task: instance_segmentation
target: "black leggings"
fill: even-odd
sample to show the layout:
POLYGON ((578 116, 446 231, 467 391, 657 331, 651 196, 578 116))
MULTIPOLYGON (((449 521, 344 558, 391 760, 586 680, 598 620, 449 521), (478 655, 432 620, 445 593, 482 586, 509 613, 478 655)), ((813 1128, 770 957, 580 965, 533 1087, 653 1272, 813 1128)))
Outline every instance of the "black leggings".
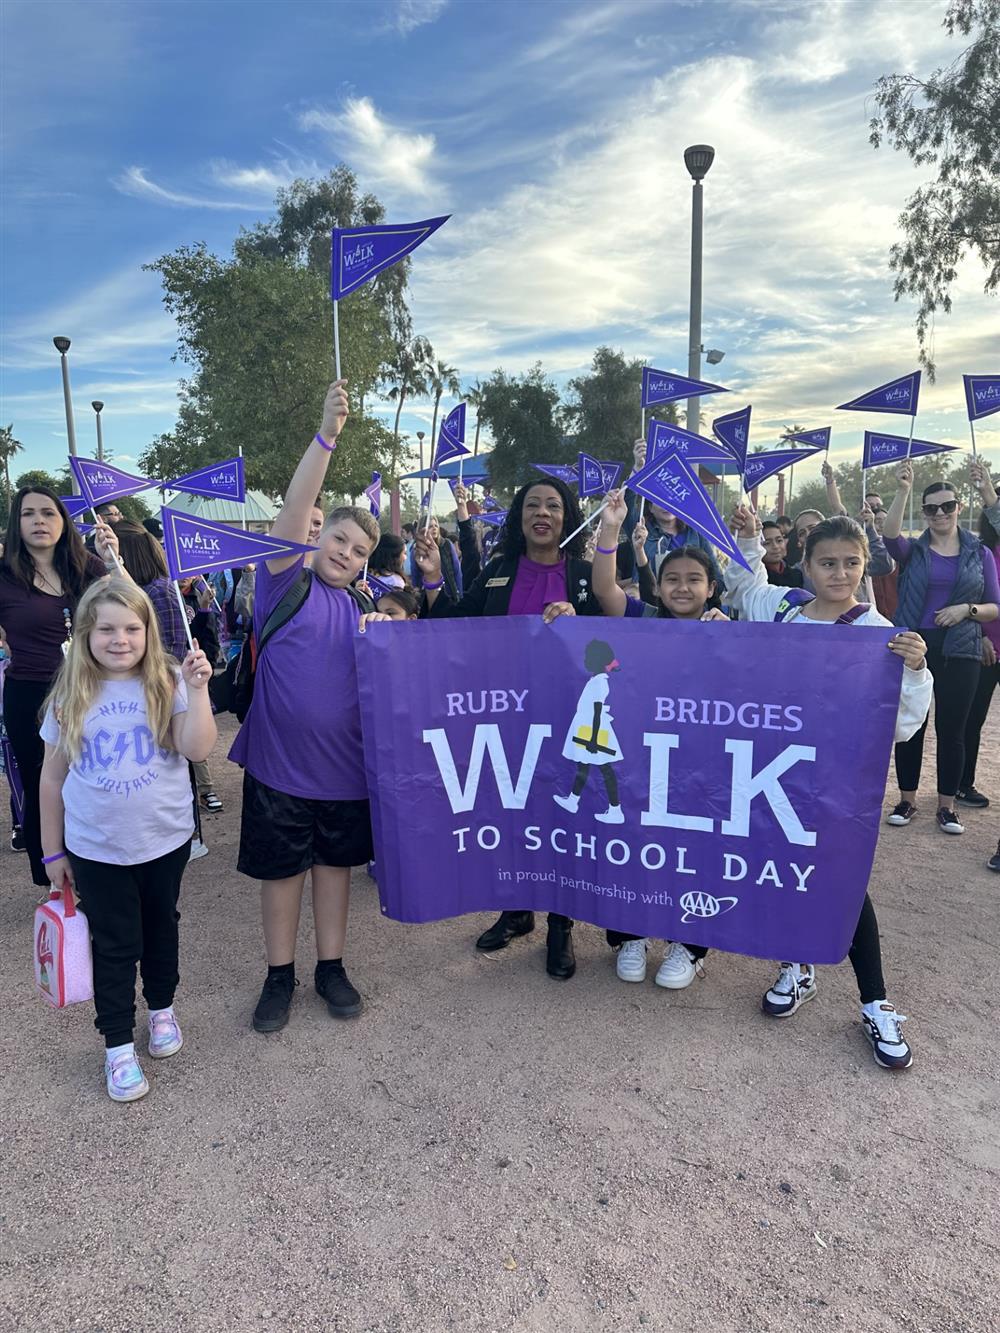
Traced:
POLYGON ((89 923, 93 949, 93 972, 96 1014, 95 1025, 109 1048, 132 1041, 135 1020, 135 983, 137 963, 141 972, 144 997, 150 1010, 170 1007, 178 983, 179 917, 177 907, 182 877, 190 855, 190 839, 178 848, 149 862, 133 865, 112 865, 81 858, 69 852, 77 892, 89 923))
MULTIPOLYGON (((980 662, 964 658, 945 658, 939 646, 928 643, 927 664, 934 678, 934 715, 937 746, 937 791, 941 796, 954 797, 959 788, 965 764, 965 738, 967 722, 979 682, 980 662)), ((910 739, 895 746, 895 762, 897 781, 901 792, 916 791, 919 787, 927 719, 910 739)), ((920 631, 930 638, 931 632, 920 631)))
POLYGON ((3 698, 4 723, 20 774, 24 791, 24 810, 22 826, 26 848, 28 852, 33 883, 39 886, 48 886, 49 880, 41 860, 42 853, 40 829, 39 788, 45 746, 39 735, 40 710, 52 682, 23 681, 12 679, 8 675, 4 683, 3 698))
POLYGON ((591 769, 595 767, 599 767, 610 805, 615 806, 620 805, 618 784, 616 775, 611 764, 596 765, 582 762, 577 764, 577 770, 572 789, 573 794, 579 796, 582 792, 587 782, 591 769))
POLYGON ((960 787, 963 791, 974 786, 982 730, 989 712, 994 692, 1000 682, 1000 661, 989 667, 981 666, 978 685, 969 714, 965 734, 965 762, 960 787))

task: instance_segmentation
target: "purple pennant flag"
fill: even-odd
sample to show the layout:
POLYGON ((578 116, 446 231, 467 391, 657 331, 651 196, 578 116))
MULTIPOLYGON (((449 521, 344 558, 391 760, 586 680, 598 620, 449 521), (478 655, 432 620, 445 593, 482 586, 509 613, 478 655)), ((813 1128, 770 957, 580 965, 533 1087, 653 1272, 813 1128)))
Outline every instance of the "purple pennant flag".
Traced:
POLYGON ((1000 411, 1000 375, 963 375, 963 379, 969 420, 973 421, 1000 411))
POLYGON ((244 566, 249 563, 315 552, 315 547, 236 529, 227 525, 208 521, 169 507, 162 507, 161 514, 164 546, 170 578, 176 580, 210 570, 244 566))
POLYGON ((448 413, 442 424, 442 428, 461 443, 465 443, 467 406, 465 402, 461 402, 448 413))
POLYGON ((13 807, 12 812, 15 821, 18 825, 22 825, 24 821, 24 789, 17 763, 8 737, 4 734, 0 739, 0 745, 2 752, 3 766, 10 788, 13 807))
POLYGON ((499 527, 505 523, 507 518, 508 510, 498 510, 492 512, 478 515, 476 520, 484 524, 499 527))
POLYGON ((577 468, 567 465, 535 463, 531 465, 544 474, 560 480, 568 484, 576 484, 578 480, 577 468))
POLYGON ((745 488, 749 491, 783 470, 822 451, 824 447, 817 445, 809 448, 786 450, 777 450, 748 456, 746 462, 743 475, 745 488))
POLYGON ((603 462, 600 464, 603 475, 602 488, 605 494, 616 488, 624 467, 623 463, 613 462, 603 462))
POLYGON ((85 523, 78 520, 74 520, 74 525, 81 537, 85 538, 93 532, 97 530, 97 525, 85 523))
POLYGON ((577 478, 580 499, 603 493, 604 473, 600 462, 581 451, 578 455, 577 478))
POLYGON ((832 427, 826 427, 803 431, 786 433, 782 438, 799 446, 810 446, 814 445, 823 450, 829 449, 832 427))
POLYGON ((165 487, 172 490, 178 490, 190 495, 229 500, 241 504, 245 502, 245 486, 244 463, 242 456, 238 456, 214 465, 201 468, 166 482, 165 487))
POLYGON ((715 419, 712 424, 712 430, 716 437, 737 461, 741 473, 745 470, 749 439, 750 420, 752 408, 748 406, 743 409, 715 419))
POLYGON ((424 511, 429 510, 431 499, 431 490, 429 487, 422 495, 420 508, 424 511))
POLYGON ((394 585, 380 579, 376 576, 369 572, 363 580, 368 586, 371 591, 371 595, 372 599, 377 605, 380 599, 387 594, 395 592, 399 590, 398 585, 394 585))
POLYGON ((87 510, 91 507, 86 497, 82 495, 77 495, 59 497, 66 508, 71 518, 75 518, 87 510))
POLYGON ((441 465, 456 458, 469 455, 471 451, 464 445, 466 404, 462 402, 448 414, 440 428, 437 446, 432 464, 432 470, 437 471, 441 465))
POLYGON ((745 568, 750 569, 734 538, 727 528, 707 491, 689 465, 678 454, 658 457, 627 479, 626 486, 647 500, 664 508, 706 537, 711 543, 745 568))
POLYGON ((642 367, 642 393, 641 404, 643 408, 680 399, 703 396, 714 393, 728 391, 725 387, 648 367, 642 367))
POLYGON ((368 499, 372 515, 376 518, 380 518, 382 485, 381 474, 375 470, 372 474, 372 482, 370 486, 365 489, 365 494, 368 499))
POLYGON ((332 298, 336 302, 412 252, 448 220, 449 214, 411 224, 380 224, 332 229, 332 298))
POLYGON ((862 469, 868 469, 906 459, 908 450, 911 458, 921 457, 940 453, 957 451, 956 447, 916 439, 909 441, 907 437, 866 431, 864 437, 862 469))
POLYGON ((499 512, 501 509, 500 503, 491 495, 488 494, 483 497, 481 504, 482 509, 487 512, 499 512))
POLYGON ((886 383, 866 393, 855 399, 838 406, 837 410, 850 410, 889 413, 916 416, 921 378, 921 371, 916 371, 911 374, 886 383))
POLYGON ((733 463, 732 453, 721 446, 683 428, 659 421, 654 418, 650 420, 647 432, 647 462, 666 454, 678 454, 690 462, 717 462, 724 465, 733 463))
POLYGON ((143 490, 160 486, 159 481, 133 475, 104 462, 71 456, 69 463, 89 508, 135 494, 143 490))

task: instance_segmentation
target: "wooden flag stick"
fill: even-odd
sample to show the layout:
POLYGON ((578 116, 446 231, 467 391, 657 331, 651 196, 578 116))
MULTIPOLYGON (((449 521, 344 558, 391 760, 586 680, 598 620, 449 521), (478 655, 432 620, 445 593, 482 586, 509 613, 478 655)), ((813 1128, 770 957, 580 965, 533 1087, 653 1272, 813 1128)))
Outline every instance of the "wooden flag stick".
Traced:
POLYGON ((335 377, 338 381, 342 378, 341 373, 341 359, 339 325, 339 302, 334 299, 333 304, 334 359, 335 359, 335 377))

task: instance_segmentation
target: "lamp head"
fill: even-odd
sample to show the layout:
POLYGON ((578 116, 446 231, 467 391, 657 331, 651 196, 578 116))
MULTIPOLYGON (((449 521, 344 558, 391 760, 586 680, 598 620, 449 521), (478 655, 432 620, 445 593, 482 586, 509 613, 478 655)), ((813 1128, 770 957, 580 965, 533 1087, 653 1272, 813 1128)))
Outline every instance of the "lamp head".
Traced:
POLYGON ((426 432, 422 431, 417 431, 416 434, 417 439, 422 442, 425 437, 426 432))
POLYGON ((53 338, 53 342, 57 350, 63 355, 68 351, 71 345, 71 340, 63 336, 58 336, 53 338))
POLYGON ((102 410, 104 406, 103 402, 95 399, 92 403, 92 407, 95 413, 99 414, 102 410))
POLYGON ((688 147, 683 154, 686 167, 693 180, 701 181, 708 172, 714 160, 715 152, 714 148, 708 145, 701 144, 688 147))
POLYGON ((722 361, 725 355, 724 351, 717 349, 709 349, 706 354, 706 359, 709 364, 716 365, 722 361))

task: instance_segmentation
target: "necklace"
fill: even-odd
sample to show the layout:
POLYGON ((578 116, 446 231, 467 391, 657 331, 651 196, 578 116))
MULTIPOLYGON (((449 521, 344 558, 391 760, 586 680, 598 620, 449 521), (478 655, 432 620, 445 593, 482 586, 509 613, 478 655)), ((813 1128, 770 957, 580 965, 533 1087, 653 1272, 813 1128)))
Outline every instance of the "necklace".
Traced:
POLYGON ((45 572, 40 569, 36 566, 35 573, 35 577, 40 581, 44 588, 50 589, 52 593, 58 596, 62 594, 62 586, 57 586, 49 580, 45 572))

